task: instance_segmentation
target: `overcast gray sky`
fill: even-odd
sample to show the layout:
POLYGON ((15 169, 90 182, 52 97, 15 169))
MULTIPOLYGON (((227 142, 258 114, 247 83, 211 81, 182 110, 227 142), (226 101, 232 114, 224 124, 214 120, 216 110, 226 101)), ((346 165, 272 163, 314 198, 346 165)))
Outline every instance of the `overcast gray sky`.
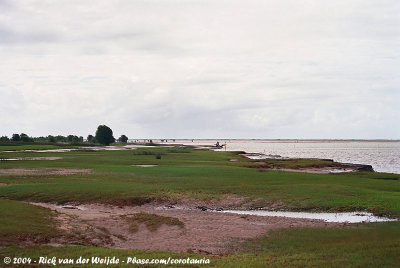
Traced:
POLYGON ((61 1, 0 0, 0 136, 23 132, 30 135, 67 134, 87 135, 94 132, 99 123, 111 126, 116 136, 125 133, 128 137, 169 138, 400 138, 400 0, 338 0, 334 1, 308 0, 221 1, 215 0, 179 1, 175 0, 111 1, 61 1))

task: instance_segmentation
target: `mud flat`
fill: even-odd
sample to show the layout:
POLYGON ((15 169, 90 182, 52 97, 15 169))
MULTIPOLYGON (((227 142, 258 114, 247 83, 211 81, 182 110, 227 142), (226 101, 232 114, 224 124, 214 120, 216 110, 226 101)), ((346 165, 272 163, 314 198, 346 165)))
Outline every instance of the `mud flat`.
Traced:
MULTIPOLYGON (((79 233, 85 240, 94 245, 122 249, 161 250, 165 251, 186 252, 191 251, 204 254, 222 254, 227 252, 232 241, 255 238, 267 235, 272 230, 296 227, 346 227, 348 223, 336 223, 324 222, 319 220, 249 215, 239 215, 231 213, 218 213, 214 211, 204 211, 195 208, 189 209, 177 209, 148 204, 142 206, 128 207, 120 207, 109 205, 99 204, 75 205, 71 204, 62 206, 54 204, 42 203, 30 203, 35 205, 45 207, 57 211, 58 215, 59 228, 71 234, 69 238, 79 233), (136 232, 132 232, 127 217, 137 213, 146 213, 176 218, 183 222, 184 227, 162 225, 157 231, 151 231, 141 224, 136 232)), ((62 241, 52 241, 58 243, 71 243, 74 241, 62 241)))

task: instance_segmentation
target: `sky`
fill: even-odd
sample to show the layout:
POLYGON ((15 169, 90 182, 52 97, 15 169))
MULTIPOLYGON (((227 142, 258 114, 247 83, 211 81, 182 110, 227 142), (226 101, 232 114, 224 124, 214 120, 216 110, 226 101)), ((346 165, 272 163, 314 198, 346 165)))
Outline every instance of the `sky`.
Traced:
POLYGON ((105 124, 112 128, 116 137, 124 133, 130 138, 265 138, 400 139, 400 4, 399 0, 338 0, 334 1, 304 0, 221 1, 217 0, 123 0, 119 1, 37 0, 0 0, 0 136, 23 132, 33 136, 94 134, 98 125, 105 124))

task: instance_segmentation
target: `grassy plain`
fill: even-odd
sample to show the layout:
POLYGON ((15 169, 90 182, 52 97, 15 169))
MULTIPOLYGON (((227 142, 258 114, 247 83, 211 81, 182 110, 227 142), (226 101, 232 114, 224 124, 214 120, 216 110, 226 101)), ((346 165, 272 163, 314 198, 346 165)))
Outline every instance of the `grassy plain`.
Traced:
MULTIPOLYGON (((10 149, 6 145, 0 147, 0 158, 57 156, 63 159, 51 161, 45 160, 0 161, 0 168, 51 169, 63 168, 80 169, 91 169, 91 173, 65 176, 54 176, 0 175, 0 262, 4 256, 59 256, 75 258, 82 256, 134 256, 140 258, 185 257, 205 257, 200 255, 153 251, 123 250, 78 246, 57 247, 17 245, 18 237, 30 237, 45 241, 57 235, 55 228, 56 223, 51 211, 21 202, 28 201, 65 203, 70 202, 98 202, 116 204, 138 204, 152 200, 191 198, 206 200, 223 199, 229 196, 240 196, 255 201, 255 205, 262 206, 278 202, 284 208, 296 210, 343 211, 359 210, 395 216, 400 214, 400 184, 399 175, 379 173, 329 174, 313 174, 277 171, 262 171, 252 168, 253 162, 232 152, 216 152, 176 148, 147 148, 134 150, 100 151, 79 150, 68 152, 1 152, 10 149), (140 164, 159 165, 151 168, 136 167, 140 164)), ((313 266, 353 267, 378 266, 395 267, 399 265, 400 239, 400 223, 362 224, 359 228, 337 229, 321 229, 311 228, 282 230, 271 233, 268 237, 241 242, 235 247, 243 249, 228 256, 211 257, 211 266, 218 267, 313 266)), ((16 150, 37 148, 12 146, 16 150)), ((294 163, 286 162, 288 166, 294 163)))
POLYGON ((255 200, 262 206, 278 201, 286 208, 302 210, 345 211, 364 210, 393 215, 400 215, 400 186, 399 175, 378 173, 330 174, 312 174, 277 171, 262 171, 248 167, 252 162, 232 152, 214 152, 189 149, 161 148, 145 148, 147 149, 108 151, 90 151, 84 150, 58 153, 52 152, 41 153, 29 152, 0 152, 0 158, 51 156, 64 157, 60 160, 50 161, 46 160, 0 161, 1 168, 15 168, 38 169, 51 168, 92 169, 91 174, 79 174, 68 176, 20 176, 10 175, 0 176, 0 183, 4 184, 0 189, 0 197, 9 199, 45 202, 107 202, 111 203, 123 200, 133 203, 153 199, 190 197, 204 199, 221 199, 229 195, 236 195, 255 200), (136 167, 142 164, 154 164, 159 166, 150 168, 136 167), (239 162, 228 161, 239 158, 239 162), (161 155, 161 159, 156 159, 156 155, 161 155))

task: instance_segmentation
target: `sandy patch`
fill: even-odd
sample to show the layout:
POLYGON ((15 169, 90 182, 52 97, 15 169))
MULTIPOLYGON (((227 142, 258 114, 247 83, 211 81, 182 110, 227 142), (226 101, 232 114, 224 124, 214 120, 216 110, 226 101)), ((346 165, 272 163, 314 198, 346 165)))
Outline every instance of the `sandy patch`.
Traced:
POLYGON ((79 174, 87 174, 91 172, 91 170, 89 169, 63 169, 65 168, 59 169, 33 169, 17 168, 14 168, 10 169, 0 169, 0 176, 4 175, 21 176, 65 176, 79 174))
MULTIPOLYGON (((313 226, 311 227, 336 227, 346 225, 335 223, 327 223, 317 220, 296 219, 277 217, 248 216, 214 212, 193 208, 184 208, 162 207, 152 204, 133 207, 118 207, 110 205, 96 204, 91 204, 74 207, 73 205, 59 206, 53 204, 33 203, 33 204, 49 208, 60 213, 58 217, 61 229, 70 233, 72 238, 77 233, 87 241, 93 245, 123 249, 159 250, 183 252, 192 251, 204 254, 223 254, 231 250, 230 243, 234 241, 267 235, 269 231, 284 228, 313 226), (132 233, 129 229, 130 225, 125 217, 140 212, 177 218, 184 223, 184 228, 163 225, 157 231, 151 232, 143 225, 139 225, 138 232, 132 233)), ((71 243, 71 240, 65 240, 61 243, 71 243)))

